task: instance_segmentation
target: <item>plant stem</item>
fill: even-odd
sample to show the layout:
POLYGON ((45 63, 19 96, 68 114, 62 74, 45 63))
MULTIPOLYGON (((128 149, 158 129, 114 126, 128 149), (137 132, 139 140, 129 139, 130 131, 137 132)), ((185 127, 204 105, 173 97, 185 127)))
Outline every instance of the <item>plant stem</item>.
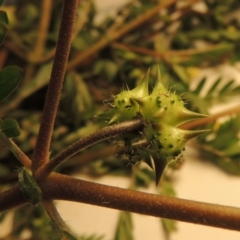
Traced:
MULTIPOLYGON (((43 197, 47 199, 65 200, 85 203, 109 208, 137 213, 152 216, 165 218, 221 228, 240 231, 240 209, 238 208, 194 201, 152 194, 131 190, 108 186, 73 178, 59 174, 53 173, 45 181, 40 183, 40 186, 42 190, 43 197)), ((27 203, 18 185, 17 185, 5 191, 0 194, 0 213, 14 207, 20 206, 27 203)))
POLYGON ((5 134, 0 132, 0 139, 5 145, 14 155, 25 167, 29 169, 30 168, 32 163, 31 161, 25 153, 15 144, 13 140, 5 136, 5 134))
MULTIPOLYGON (((154 16, 159 13, 160 10, 170 6, 178 1, 174 0, 168 0, 155 6, 137 18, 130 22, 120 29, 114 32, 110 30, 111 31, 106 33, 105 37, 91 47, 87 50, 80 54, 69 62, 66 70, 70 70, 81 64, 94 54, 95 54, 105 47, 111 42, 116 40, 122 37, 131 31, 135 29, 150 19, 154 16)), ((193 3, 199 1, 197 0, 192 0, 188 3, 193 3)))
POLYGON ((185 61, 190 59, 192 55, 211 53, 211 51, 217 51, 215 50, 219 48, 219 46, 213 46, 207 47, 203 49, 195 49, 175 50, 169 50, 162 52, 155 50, 154 50, 147 48, 142 47, 138 47, 134 45, 127 44, 123 44, 118 42, 111 43, 113 48, 121 49, 125 50, 129 50, 137 53, 155 57, 163 59, 166 63, 171 63, 173 59, 176 61, 175 59, 177 56, 179 62, 185 61))
POLYGON ((108 156, 112 155, 113 156, 118 153, 124 149, 124 147, 119 146, 116 148, 117 147, 113 145, 103 146, 105 147, 98 149, 94 149, 94 151, 91 149, 82 153, 72 157, 71 160, 68 161, 64 163, 64 167, 73 167, 75 168, 70 171, 72 172, 70 173, 79 171, 79 169, 85 165, 98 159, 105 158, 108 156))
POLYGON ((34 173, 39 167, 44 165, 49 159, 49 152, 51 140, 52 133, 56 116, 58 106, 65 73, 69 54, 74 23, 76 15, 78 0, 65 0, 63 8, 62 19, 60 28, 58 41, 51 75, 45 103, 43 111, 42 118, 36 145, 33 155, 33 162, 32 167, 34 173))
POLYGON ((4 191, 0 193, 0 213, 11 209, 17 207, 19 207, 28 203, 29 203, 26 198, 25 198, 21 189, 20 188, 19 184, 17 184, 9 189, 4 191))
POLYGON ((132 45, 128 44, 124 44, 116 42, 115 41, 112 45, 113 49, 114 48, 125 50, 130 50, 130 51, 142 54, 147 55, 164 59, 166 61, 166 54, 163 52, 161 52, 147 48, 139 47, 132 45))
MULTIPOLYGON (((62 238, 61 239, 66 235, 66 233, 70 235, 71 234, 69 229, 61 217, 52 200, 47 199, 43 199, 42 202, 43 207, 44 205, 44 209, 45 209, 53 224, 59 232, 62 238)), ((68 239, 67 237, 66 239, 68 239)))
POLYGON ((36 42, 33 53, 30 58, 33 59, 40 59, 43 54, 45 48, 45 44, 48 32, 48 28, 49 28, 51 14, 52 6, 52 0, 42 0, 41 3, 41 15, 38 30, 38 35, 36 39, 36 42))
MULTIPOLYGON (((166 3, 162 3, 149 10, 144 14, 130 22, 130 25, 128 24, 119 29, 114 31, 110 28, 110 32, 107 32, 105 37, 104 37, 90 48, 83 52, 73 59, 68 62, 67 70, 71 70, 85 62, 89 58, 95 54, 96 54, 105 47, 109 45, 111 41, 115 41, 123 36, 129 32, 140 26, 157 14, 161 9, 168 7, 177 2, 177 0, 173 1, 166 1, 166 3)), ((13 43, 4 41, 4 43, 9 50, 12 51, 21 58, 30 61, 34 61, 31 63, 41 63, 46 61, 52 58, 55 52, 55 48, 54 48, 39 59, 35 60, 33 59, 29 59, 26 54, 27 50, 23 51, 19 50, 13 43)), ((25 94, 25 91, 21 91, 21 95, 19 94, 15 97, 12 100, 8 106, 2 105, 1 110, 0 116, 4 116, 8 112, 15 108, 25 97, 31 93, 25 94)), ((189 4, 194 4, 200 0, 189 0, 189 4)), ((41 83, 41 87, 47 84, 45 83, 41 83)), ((36 89, 33 90, 36 91, 36 89)), ((30 86, 29 87, 31 90, 30 86)))
POLYGON ((199 126, 209 124, 207 123, 212 123, 214 122, 221 117, 226 116, 234 115, 239 114, 240 114, 240 107, 238 106, 225 110, 222 111, 209 117, 196 120, 186 123, 180 126, 183 129, 192 129, 199 126))
POLYGON ((62 151, 57 155, 48 163, 44 166, 43 166, 37 171, 36 176, 36 180, 40 181, 44 180, 53 170, 61 164, 67 159, 81 150, 92 145, 115 136, 132 132, 137 132, 141 131, 144 127, 144 123, 142 119, 135 119, 137 120, 128 121, 110 126, 108 126, 95 132, 94 133, 87 136, 74 143, 62 151))
POLYGON ((227 229, 240 231, 240 209, 238 208, 200 202, 152 194, 140 192, 132 190, 118 188, 85 181, 54 173, 40 186, 42 187, 44 196, 55 199, 80 202, 110 208, 158 217, 205 225, 227 229))

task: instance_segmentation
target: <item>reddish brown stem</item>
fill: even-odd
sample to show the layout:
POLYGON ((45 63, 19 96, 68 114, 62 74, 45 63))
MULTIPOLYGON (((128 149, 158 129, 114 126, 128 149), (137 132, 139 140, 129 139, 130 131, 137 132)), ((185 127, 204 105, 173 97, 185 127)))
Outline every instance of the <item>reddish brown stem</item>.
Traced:
POLYGON ((15 156, 25 167, 30 169, 31 167, 32 162, 31 161, 28 157, 15 143, 12 139, 7 137, 5 134, 0 132, 0 140, 15 156))
POLYGON ((141 119, 135 119, 135 120, 123 122, 118 124, 112 125, 99 130, 94 133, 87 136, 74 143, 62 151, 58 154, 48 163, 44 166, 39 169, 36 174, 36 180, 41 181, 50 175, 50 173, 67 159, 81 150, 92 145, 104 140, 114 137, 118 135, 122 135, 131 132, 136 132, 141 131, 144 127, 144 121, 141 119))
POLYGON ((4 211, 10 210, 10 209, 24 205, 28 203, 26 198, 24 196, 21 190, 19 185, 17 185, 7 190, 0 193, 0 213, 4 211))
MULTIPOLYGON (((160 217, 193 223, 240 231, 240 209, 238 208, 200 202, 152 194, 140 192, 132 190, 123 189, 85 181, 54 173, 48 178, 40 184, 44 198, 72 201, 85 203, 109 208, 127 211, 151 216, 160 217)), ((0 212, 22 205, 27 203, 18 185, 0 194, 0 212)))
POLYGON ((43 199, 42 202, 42 206, 43 204, 44 208, 51 220, 56 229, 58 230, 61 237, 61 239, 71 239, 69 238, 65 238, 64 235, 64 231, 67 231, 70 235, 70 231, 66 224, 61 217, 59 213, 52 200, 47 199, 43 199))
POLYGON ((107 186, 72 178, 58 174, 52 174, 46 183, 42 185, 44 195, 55 199, 73 201, 86 203, 100 206, 110 208, 127 211, 158 217, 166 218, 216 227, 240 231, 240 209, 232 207, 222 206, 214 204, 204 203, 182 199, 140 192, 132 190, 123 189, 116 187, 107 186))
POLYGON ((78 0, 65 0, 63 8, 62 18, 56 52, 51 75, 44 108, 39 132, 37 140, 36 147, 33 154, 33 161, 32 168, 34 172, 41 166, 47 162, 49 158, 49 151, 52 133, 56 116, 61 91, 67 64, 70 48, 73 29, 76 13, 77 8, 78 0))

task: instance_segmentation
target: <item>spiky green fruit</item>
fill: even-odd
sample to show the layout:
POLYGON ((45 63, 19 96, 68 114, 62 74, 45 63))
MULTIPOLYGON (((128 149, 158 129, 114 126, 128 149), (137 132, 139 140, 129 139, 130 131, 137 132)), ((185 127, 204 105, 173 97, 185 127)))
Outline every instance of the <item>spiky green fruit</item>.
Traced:
POLYGON ((190 121, 194 119, 206 117, 206 115, 201 114, 193 112, 189 110, 184 107, 184 103, 180 96, 179 96, 174 93, 172 93, 163 86, 161 79, 160 71, 158 68, 157 79, 155 85, 151 94, 145 97, 144 101, 138 102, 142 105, 141 111, 142 115, 146 117, 146 119, 151 120, 158 121, 174 126, 178 126, 186 122, 190 121))
MULTIPOLYGON (((149 71, 137 87, 131 90, 128 89, 115 96, 111 105, 113 108, 110 110, 111 116, 109 123, 110 124, 117 122, 130 120, 134 118, 142 118, 146 124, 142 136, 147 140, 146 148, 142 148, 139 150, 147 163, 151 166, 150 162, 153 162, 156 175, 156 183, 158 183, 165 168, 170 161, 179 159, 183 152, 187 141, 201 134, 206 131, 189 131, 178 128, 180 124, 199 118, 206 117, 206 115, 193 112, 185 108, 184 103, 181 97, 169 91, 163 84, 161 80, 160 70, 158 68, 158 72, 153 90, 149 94, 149 71)), ((139 139, 138 135, 135 139, 139 139)))
POLYGON ((182 155, 183 151, 184 153, 186 143, 191 139, 200 135, 201 134, 206 132, 206 130, 185 130, 181 129, 168 125, 164 123, 149 123, 146 127, 144 133, 146 137, 147 141, 149 145, 147 145, 146 150, 151 155, 149 155, 152 159, 154 163, 154 168, 156 176, 156 183, 158 183, 163 172, 168 163, 174 160, 178 160, 182 155))
POLYGON ((110 124, 116 122, 129 120, 136 116, 139 111, 139 106, 137 100, 143 99, 144 97, 149 95, 148 87, 149 81, 149 71, 137 87, 132 90, 127 89, 123 91, 114 97, 113 106, 115 110, 115 112, 109 122, 110 124))

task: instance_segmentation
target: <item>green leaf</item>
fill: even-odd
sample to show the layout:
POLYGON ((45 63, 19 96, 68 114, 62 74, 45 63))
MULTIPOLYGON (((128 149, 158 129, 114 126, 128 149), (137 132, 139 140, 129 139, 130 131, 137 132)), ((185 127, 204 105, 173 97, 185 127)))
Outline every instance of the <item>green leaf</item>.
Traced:
POLYGON ((226 93, 231 90, 232 85, 236 82, 233 80, 231 80, 225 84, 219 92, 219 95, 222 95, 226 93))
POLYGON ((115 235, 114 240, 133 240, 133 231, 132 233, 133 228, 131 214, 130 212, 127 212, 123 211, 125 212, 120 212, 118 223, 115 235))
POLYGON ((207 95, 209 95, 209 96, 213 94, 214 93, 216 89, 219 85, 221 81, 221 78, 218 78, 211 87, 208 91, 207 95))
POLYGON ((16 66, 8 66, 6 67, 0 71, 0 101, 1 101, 9 95, 17 86, 22 76, 22 69, 16 66))
POLYGON ((19 173, 19 182, 20 188, 22 191, 25 197, 30 203, 34 205, 38 204, 41 200, 41 190, 40 188, 33 177, 31 172, 30 171, 30 170, 23 168, 19 173))
POLYGON ((6 35, 7 31, 8 22, 8 18, 6 12, 2 11, 0 11, 0 46, 3 41, 6 35))
POLYGON ((0 0, 0 6, 1 6, 4 0, 0 0))
POLYGON ((2 121, 1 126, 1 131, 8 137, 16 137, 20 135, 20 128, 17 121, 14 119, 10 118, 6 118, 2 121))
POLYGON ((202 90, 206 82, 206 78, 205 77, 202 79, 201 80, 194 91, 192 91, 196 94, 199 94, 202 90))

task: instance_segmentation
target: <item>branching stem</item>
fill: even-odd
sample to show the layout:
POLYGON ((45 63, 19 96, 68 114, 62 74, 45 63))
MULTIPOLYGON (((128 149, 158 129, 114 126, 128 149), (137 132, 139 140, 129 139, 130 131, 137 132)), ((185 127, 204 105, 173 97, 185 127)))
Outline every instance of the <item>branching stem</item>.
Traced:
POLYGON ((240 209, 238 208, 224 206, 182 199, 177 198, 145 193, 132 190, 118 188, 90 182, 72 178, 58 174, 52 174, 48 179, 46 183, 42 185, 45 195, 55 199, 81 202, 100 206, 110 208, 133 212, 152 216, 165 218, 194 223, 228 229, 240 231, 240 209))
POLYGON ((42 116, 42 119, 37 140, 36 147, 33 154, 33 161, 32 168, 34 173, 39 167, 44 165, 49 159, 49 151, 51 140, 52 133, 56 116, 58 106, 63 82, 67 64, 70 48, 73 29, 76 13, 77 8, 78 0, 65 0, 63 8, 62 18, 56 52, 51 75, 44 108, 42 116))
MULTIPOLYGON (((240 209, 234 207, 224 206, 170 197, 140 192, 132 190, 118 188, 72 178, 61 174, 52 173, 45 181, 40 184, 42 191, 43 197, 47 199, 65 200, 85 203, 109 208, 127 211, 146 215, 171 219, 221 228, 232 230, 240 231, 240 209)), ((5 191, 0 194, 0 212, 5 211, 11 208, 23 205, 27 203, 18 185, 17 185, 5 191)))
MULTIPOLYGON (((67 69, 68 70, 74 69, 77 66, 81 64, 94 54, 95 54, 108 45, 112 41, 114 41, 122 37, 131 31, 137 28, 157 14, 158 14, 161 9, 164 9, 168 7, 177 2, 176 0, 169 0, 160 3, 149 10, 145 13, 140 16, 127 24, 123 27, 118 30, 114 31, 114 33, 111 29, 110 32, 107 32, 105 37, 88 49, 73 59, 69 61, 67 69)), ((192 0, 188 2, 190 3, 188 4, 194 4, 192 3, 199 1, 197 0, 192 0)))
POLYGON ((14 155, 25 167, 29 169, 31 166, 31 161, 25 153, 17 146, 13 140, 7 137, 4 133, 0 132, 0 139, 5 145, 14 155))
POLYGON ((17 207, 19 207, 28 203, 27 199, 25 198, 23 193, 21 189, 19 184, 16 184, 16 185, 7 190, 4 191, 0 193, 0 213, 11 209, 17 207))
MULTIPOLYGON (((70 238, 65 238, 65 235, 69 234, 70 236, 70 231, 66 224, 61 217, 52 200, 47 199, 43 199, 42 202, 43 207, 44 205, 44 209, 45 209, 53 224, 59 232, 59 233, 62 238, 60 239, 70 239, 70 238)), ((71 239, 75 239, 76 238, 72 238, 71 239)))
POLYGON ((108 126, 104 128, 99 130, 94 133, 87 136, 74 143, 62 151, 57 155, 48 163, 44 166, 39 169, 36 174, 36 179, 39 181, 44 179, 57 167, 64 162, 64 161, 78 152, 83 149, 99 142, 110 138, 115 136, 132 132, 137 132, 142 130, 144 126, 144 121, 141 119, 135 119, 137 120, 128 121, 110 126, 108 126))

